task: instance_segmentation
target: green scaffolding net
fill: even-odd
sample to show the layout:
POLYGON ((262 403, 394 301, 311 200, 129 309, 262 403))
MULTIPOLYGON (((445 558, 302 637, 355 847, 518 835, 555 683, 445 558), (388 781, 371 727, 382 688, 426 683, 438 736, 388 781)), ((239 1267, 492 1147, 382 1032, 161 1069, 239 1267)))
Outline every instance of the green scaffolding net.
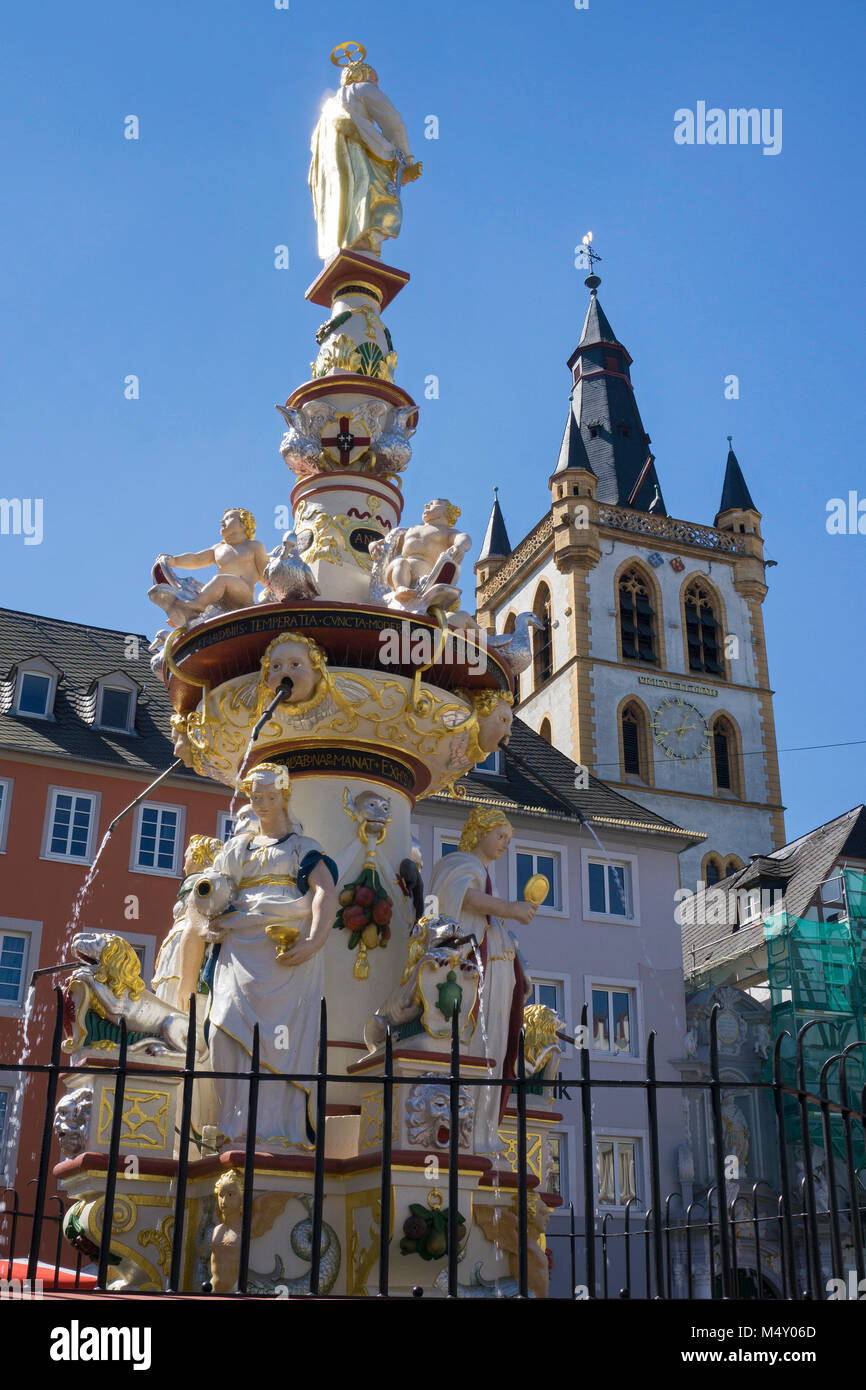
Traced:
MULTIPOLYGON (((802 1041, 806 1090, 819 1096, 821 1075, 826 1062, 853 1042, 866 1043, 866 874, 848 868, 821 886, 821 907, 814 909, 814 917, 797 917, 785 912, 774 913, 765 920, 773 1036, 787 1032, 781 1051, 783 1081, 796 1086, 796 1054, 794 1041, 803 1025, 811 1024, 802 1041)), ((866 1046, 853 1049, 846 1064, 847 1102, 859 1109, 866 1076, 866 1046)), ((790 1143, 802 1142, 802 1121, 797 1099, 785 1098, 785 1129, 790 1143)), ((811 1144, 824 1149, 825 1140, 820 1107, 809 1105, 809 1128, 811 1144)), ((838 1157, 845 1157, 844 1135, 841 1116, 831 1115, 831 1144, 838 1157)), ((832 1101, 841 1099, 838 1061, 826 1070, 826 1091, 832 1101)), ((862 1131, 855 1122, 852 1126, 857 1166, 866 1162, 862 1131)))

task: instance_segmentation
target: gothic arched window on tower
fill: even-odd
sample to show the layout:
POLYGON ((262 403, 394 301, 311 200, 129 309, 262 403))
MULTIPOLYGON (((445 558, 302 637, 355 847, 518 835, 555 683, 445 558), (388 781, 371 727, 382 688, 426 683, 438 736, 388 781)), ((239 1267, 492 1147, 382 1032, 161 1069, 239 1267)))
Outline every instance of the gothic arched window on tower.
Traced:
POLYGON ((739 742, 734 724, 724 715, 716 715, 711 724, 712 753, 715 790, 742 796, 742 782, 740 761, 739 742))
POLYGON ((543 626, 533 629, 533 671, 534 685, 538 687, 549 679, 553 673, 551 605, 550 593, 546 585, 542 584, 537 592, 533 609, 534 615, 543 626))
POLYGON ((619 579, 619 610, 622 656, 624 660, 637 660, 654 663, 658 661, 656 646, 655 617, 646 580, 639 568, 631 567, 619 579))
POLYGON ((546 717, 542 721, 539 730, 540 737, 550 744, 552 744, 552 731, 550 719, 546 717))
POLYGON ((637 701, 630 701, 623 707, 620 717, 621 751, 621 769, 623 778, 638 778, 646 782, 651 782, 651 742, 649 736, 649 725, 646 711, 637 701))
POLYGON ((685 593, 684 606, 687 653, 689 670, 724 675, 719 624, 716 612, 716 607, 708 587, 696 580, 691 583, 685 593))

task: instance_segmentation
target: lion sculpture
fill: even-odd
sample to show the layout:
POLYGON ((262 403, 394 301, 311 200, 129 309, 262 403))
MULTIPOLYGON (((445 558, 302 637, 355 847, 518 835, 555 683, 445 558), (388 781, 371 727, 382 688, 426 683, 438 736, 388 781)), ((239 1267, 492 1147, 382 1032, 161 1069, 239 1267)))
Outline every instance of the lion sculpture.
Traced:
MULTIPOLYGON (((62 1045, 67 1054, 89 1047, 110 1047, 119 1042, 119 1028, 121 1017, 126 1020, 129 1051, 148 1051, 152 1056, 167 1051, 182 1052, 186 1050, 189 1019, 183 1011, 171 1007, 146 988, 141 975, 141 964, 133 947, 121 936, 107 932, 86 931, 75 934, 72 943, 73 952, 82 963, 71 975, 64 991, 65 1014, 70 1030, 62 1045)), ((208 1054, 201 1027, 197 1026, 196 1053, 200 1058, 208 1054)))

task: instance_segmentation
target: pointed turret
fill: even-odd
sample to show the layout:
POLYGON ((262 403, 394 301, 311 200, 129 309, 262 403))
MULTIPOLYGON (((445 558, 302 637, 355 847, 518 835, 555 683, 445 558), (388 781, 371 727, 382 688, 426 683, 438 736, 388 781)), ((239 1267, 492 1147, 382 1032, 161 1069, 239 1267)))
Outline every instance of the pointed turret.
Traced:
POLYGON ((493 506, 479 557, 479 563, 492 559, 503 559, 510 555, 512 549, 502 513, 498 500, 498 488, 494 488, 494 501, 493 506))
POLYGON ((575 417, 573 409, 569 409, 568 416, 564 432, 557 465, 554 471, 554 476, 569 470, 582 469, 590 473, 594 472, 591 466, 580 428, 575 417))
MULTIPOLYGON (((476 593, 480 591, 505 563, 512 551, 503 515, 498 500, 498 488, 494 488, 494 501, 493 506, 479 557, 474 566, 476 577, 476 593)), ((494 627, 492 615, 479 604, 477 618, 481 627, 493 631, 494 627)))
POLYGON ((658 515, 667 515, 649 443, 637 406, 630 376, 631 356, 616 336, 597 298, 600 277, 592 273, 585 282, 590 291, 590 301, 578 346, 567 362, 573 376, 572 415, 567 426, 556 471, 573 467, 584 467, 598 477, 597 501, 626 506, 658 515))
POLYGON ((729 448, 720 506, 714 524, 719 527, 719 518, 729 511, 733 510, 758 512, 753 501, 732 446, 732 437, 728 436, 729 448))

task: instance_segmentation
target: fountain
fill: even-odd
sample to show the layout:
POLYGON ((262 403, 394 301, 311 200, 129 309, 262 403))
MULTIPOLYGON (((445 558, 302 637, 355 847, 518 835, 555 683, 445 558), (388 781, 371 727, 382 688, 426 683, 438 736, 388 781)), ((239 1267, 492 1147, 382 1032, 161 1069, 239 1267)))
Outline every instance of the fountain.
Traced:
MULTIPOLYGON (((485 898, 486 865, 507 846, 510 830, 503 816, 475 818, 463 853, 434 868, 425 912, 409 822, 416 800, 448 790, 508 734, 515 669, 460 607, 460 567, 471 542, 458 526, 459 508, 442 496, 428 502, 421 522, 403 529, 400 475, 409 463, 419 409, 394 379, 397 352, 381 316, 410 277, 382 260, 382 243, 400 230, 402 187, 419 175, 400 116, 382 92, 360 44, 334 49, 341 89, 325 103, 315 132, 310 178, 324 267, 305 297, 326 310, 311 376, 279 406, 288 427, 279 452, 293 476, 293 531, 268 555, 248 510, 231 506, 210 549, 156 559, 150 595, 169 623, 153 646, 174 712, 175 753, 189 767, 249 800, 227 846, 191 844, 172 931, 163 946, 153 992, 145 988, 131 946, 113 934, 80 931, 73 940, 78 966, 66 984, 68 1077, 56 1124, 64 1157, 55 1174, 72 1201, 65 1232, 83 1250, 99 1249, 106 1200, 113 1204, 108 1287, 146 1290, 238 1287, 244 1220, 250 1228, 243 1276, 246 1289, 285 1295, 309 1290, 312 1264, 319 1292, 372 1294, 385 1246, 391 1292, 447 1292, 448 1231, 457 1232, 465 1296, 513 1296, 517 1279, 501 1280, 503 1251, 514 1257, 520 1199, 502 1150, 500 1089, 483 1083, 502 1073, 522 1021, 525 979, 512 940, 485 898), (205 955, 209 992, 191 1018, 177 984, 205 955), (328 1011, 326 1104, 317 1081, 321 997, 328 1011), (380 1241, 383 1157, 389 1156, 391 1228, 380 1241), (185 1214, 181 1270, 172 1242, 178 1188, 185 1214), (460 1094, 449 1094, 453 1048, 459 1048, 460 1094), (210 567, 217 573, 203 585, 176 571, 210 567), (123 1085, 113 1069, 124 1037, 128 1052, 123 1085), (192 1056, 197 1067, 191 1104, 183 1070, 192 1056), (458 1156, 457 1171, 438 1181, 450 1149, 458 1156), (247 1081, 255 1059, 260 1083, 247 1081)), ((560 1058, 553 1017, 534 1017, 526 1064, 549 1081, 560 1058)), ((529 1282, 536 1297, 547 1291, 543 1246, 532 1243, 529 1282)), ((543 1239, 545 1204, 530 1193, 531 1241, 543 1239)), ((535 909, 529 902, 498 904, 504 916, 527 922, 535 909)))

